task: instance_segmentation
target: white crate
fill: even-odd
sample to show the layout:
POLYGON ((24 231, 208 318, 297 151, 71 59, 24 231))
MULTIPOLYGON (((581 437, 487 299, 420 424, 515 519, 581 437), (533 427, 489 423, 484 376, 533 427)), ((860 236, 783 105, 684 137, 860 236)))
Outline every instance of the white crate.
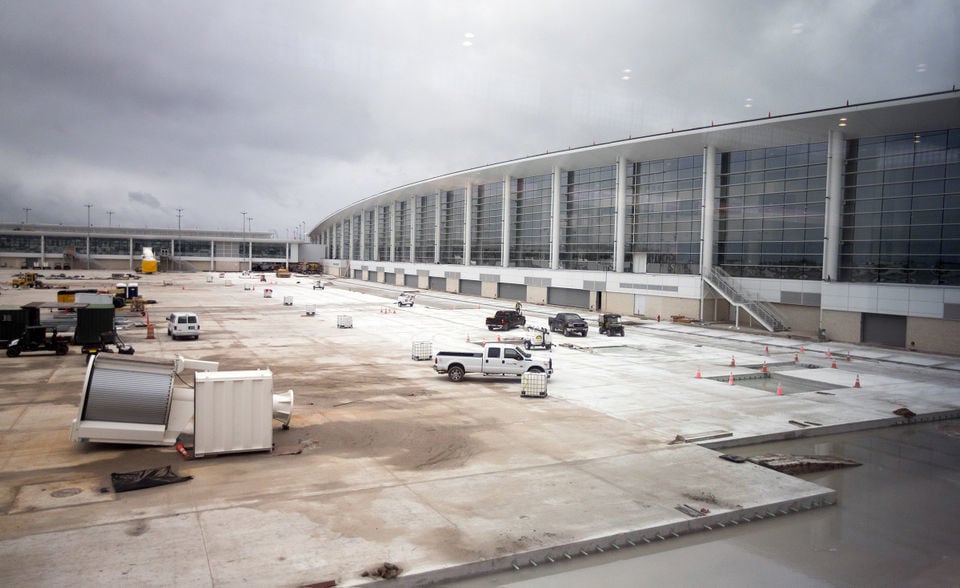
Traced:
POLYGON ((418 361, 431 359, 432 355, 432 346, 430 341, 417 341, 412 344, 412 349, 411 356, 413 360, 418 361))
POLYGON ((292 306, 293 304, 293 297, 291 296, 285 296, 283 299, 283 305, 288 306, 292 306))
POLYGON ((337 315, 337 328, 353 328, 352 316, 346 315, 337 315))
POLYGON ((521 378, 521 397, 538 397, 542 398, 547 396, 547 374, 538 372, 525 372, 521 378))
POLYGON ((312 304, 308 305, 306 305, 306 316, 314 316, 316 312, 316 305, 312 304))

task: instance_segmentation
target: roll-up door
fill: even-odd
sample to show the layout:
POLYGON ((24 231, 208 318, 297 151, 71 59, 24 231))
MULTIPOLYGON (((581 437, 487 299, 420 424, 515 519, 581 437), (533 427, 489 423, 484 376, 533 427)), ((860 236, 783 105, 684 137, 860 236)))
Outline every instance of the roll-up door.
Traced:
POLYGON ((409 287, 415 288, 419 287, 419 276, 415 274, 404 274, 404 286, 409 287))
POLYGON ((462 294, 480 296, 482 292, 482 283, 478 280, 467 280, 461 279, 459 282, 460 293, 462 294))
POLYGON ((862 313, 862 331, 861 336, 862 342, 904 348, 906 344, 906 317, 889 315, 862 313))
POLYGON ((173 373, 156 373, 103 367, 96 365, 92 373, 82 420, 93 421, 123 422, 158 425, 166 425, 172 387, 173 373))
POLYGON ((353 273, 353 278, 358 280, 362 280, 362 270, 354 270, 353 273))
POLYGON ((526 285, 522 284, 500 283, 498 285, 498 298, 520 301, 522 302, 526 301, 526 285))
POLYGON ((590 308, 590 292, 585 290, 550 287, 548 290, 548 295, 547 300, 549 304, 559 306, 564 306, 580 308, 590 308))
POLYGON ((377 280, 378 272, 374 271, 368 271, 367 274, 367 281, 372 282, 376 282, 377 280))
POLYGON ((396 277, 395 273, 389 273, 389 272, 384 274, 384 283, 391 285, 395 285, 396 283, 396 277))
POLYGON ((429 279, 429 289, 437 291, 445 291, 446 287, 446 277, 437 277, 431 276, 429 279))

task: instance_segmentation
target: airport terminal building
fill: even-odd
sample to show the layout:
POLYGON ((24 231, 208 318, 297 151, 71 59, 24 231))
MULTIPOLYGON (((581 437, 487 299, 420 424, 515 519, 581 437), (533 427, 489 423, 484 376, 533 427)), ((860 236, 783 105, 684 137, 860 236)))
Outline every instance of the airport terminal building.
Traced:
POLYGON ((151 248, 162 271, 233 271, 248 270, 261 266, 283 265, 298 262, 302 243, 295 240, 278 240, 269 232, 228 231, 60 225, 28 223, 0 223, 0 267, 57 271, 109 270, 116 272, 139 272, 144 248, 151 248))
POLYGON ((327 272, 368 281, 532 303, 577 307, 587 314, 604 311, 672 320, 729 321, 736 324, 923 351, 957 353, 960 344, 960 92, 951 91, 677 131, 542 154, 438 176, 368 197, 327 217, 310 232, 311 242, 319 244, 327 272))

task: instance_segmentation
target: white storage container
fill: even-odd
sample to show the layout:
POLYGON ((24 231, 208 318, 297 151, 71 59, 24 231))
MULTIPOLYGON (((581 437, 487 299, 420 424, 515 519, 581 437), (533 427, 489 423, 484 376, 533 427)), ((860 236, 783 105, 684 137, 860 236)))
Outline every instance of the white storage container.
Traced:
POLYGON ((538 397, 542 398, 547 396, 547 374, 540 372, 525 372, 521 378, 521 397, 538 397))

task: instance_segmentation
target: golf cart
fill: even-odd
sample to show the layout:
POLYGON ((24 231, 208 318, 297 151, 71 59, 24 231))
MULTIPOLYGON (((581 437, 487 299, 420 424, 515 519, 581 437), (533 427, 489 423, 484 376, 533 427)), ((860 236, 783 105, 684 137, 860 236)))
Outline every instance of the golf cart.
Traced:
POLYGON ((69 349, 67 338, 59 335, 56 327, 42 326, 27 326, 20 338, 11 340, 6 351, 7 357, 17 357, 23 352, 46 351, 53 351, 58 355, 65 355, 69 349))
POLYGON ((409 306, 413 308, 415 299, 416 292, 402 292, 398 297, 397 303, 399 307, 409 306))
POLYGON ((523 339, 523 345, 528 350, 534 347, 539 347, 550 351, 552 346, 550 330, 545 327, 526 326, 527 333, 523 339))
POLYGON ((600 316, 598 320, 600 334, 605 334, 608 336, 624 336, 624 328, 621 319, 621 315, 617 314, 611 314, 607 313, 600 316))

